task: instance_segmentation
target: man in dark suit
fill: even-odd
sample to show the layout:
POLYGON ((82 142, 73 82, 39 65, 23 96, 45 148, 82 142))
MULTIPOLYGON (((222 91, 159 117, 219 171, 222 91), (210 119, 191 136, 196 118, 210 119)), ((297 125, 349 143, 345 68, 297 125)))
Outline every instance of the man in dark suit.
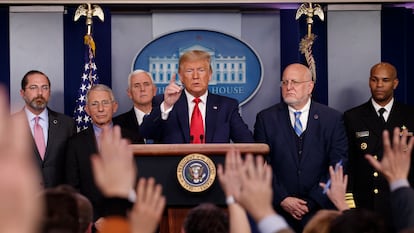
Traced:
POLYGON ((56 186, 60 184, 64 183, 64 165, 65 159, 64 157, 68 138, 76 132, 74 120, 69 117, 51 110, 47 106, 51 94, 50 81, 48 77, 43 72, 35 70, 31 70, 25 74, 21 82, 20 96, 25 100, 25 108, 17 114, 25 114, 27 118, 33 137, 33 153, 42 176, 41 186, 47 188, 56 186), (35 137, 35 126, 39 129, 36 134, 39 133, 43 145, 37 145, 35 137), (38 124, 35 123, 37 120, 38 124))
MULTIPOLYGON (((134 71, 129 75, 128 80, 128 86, 127 93, 129 97, 133 102, 133 108, 129 111, 122 114, 118 116, 113 119, 114 124, 122 127, 120 128, 126 128, 136 132, 140 132, 140 125, 142 124, 144 116, 150 114, 152 107, 152 100, 156 93, 157 88, 153 82, 152 78, 150 73, 140 69, 134 71)), ((148 139, 145 143, 150 143, 148 139)))
POLYGON ((324 208, 333 208, 332 204, 319 186, 319 182, 326 182, 329 176, 328 171, 329 165, 333 166, 341 160, 346 163, 347 153, 347 142, 345 130, 341 114, 335 110, 311 100, 311 95, 314 85, 311 72, 306 66, 299 64, 291 64, 284 70, 281 83, 282 95, 284 101, 262 111, 257 115, 254 134, 256 141, 266 143, 270 146, 270 152, 268 158, 273 170, 274 205, 278 213, 285 217, 291 227, 297 232, 302 232, 304 226, 317 210, 324 208))
MULTIPOLYGON (((375 65, 371 68, 369 80, 369 85, 372 97, 368 102, 344 112, 344 117, 349 143, 349 171, 350 181, 348 186, 354 197, 356 206, 372 210, 380 214, 390 224, 391 216, 388 184, 384 177, 376 170, 365 160, 364 155, 368 153, 373 155, 380 161, 383 155, 382 134, 383 129, 388 129, 391 133, 394 127, 399 127, 401 130, 407 128, 412 135, 414 128, 414 108, 408 106, 395 101, 393 94, 398 85, 397 71, 394 66, 388 63, 382 62, 375 65)), ((412 185, 414 181, 414 173, 412 169, 408 178, 412 185)))
MULTIPOLYGON (((98 152, 98 139, 104 127, 112 127, 112 115, 116 112, 118 105, 110 88, 102 84, 94 85, 89 91, 88 90, 85 110, 92 119, 92 125, 85 130, 78 133, 69 139, 66 157, 66 173, 68 184, 79 190, 79 192, 87 197, 92 203, 94 211, 94 220, 96 220, 103 215, 104 205, 104 199, 102 194, 96 186, 93 176, 91 165, 90 157, 98 152)), ((125 129, 122 129, 122 136, 131 140, 132 143, 143 143, 143 140, 134 133, 125 129)))
POLYGON ((145 138, 152 138, 163 143, 229 143, 230 141, 237 142, 254 142, 253 137, 247 126, 244 122, 239 113, 238 102, 234 99, 214 94, 208 92, 208 85, 212 75, 211 60, 209 52, 195 50, 185 52, 180 58, 178 71, 181 83, 183 84, 184 88, 175 82, 175 76, 171 79, 169 84, 165 89, 164 95, 159 97, 161 104, 156 104, 150 116, 144 120, 142 127, 142 133, 145 138), (198 121, 200 126, 195 134, 192 126, 193 113, 199 112, 201 120, 198 121))

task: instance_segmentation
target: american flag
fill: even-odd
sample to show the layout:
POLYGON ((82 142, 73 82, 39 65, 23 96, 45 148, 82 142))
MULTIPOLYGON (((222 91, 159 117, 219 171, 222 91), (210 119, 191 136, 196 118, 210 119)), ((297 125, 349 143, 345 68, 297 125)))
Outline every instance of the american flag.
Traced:
POLYGON ((86 98, 86 94, 90 88, 94 85, 99 83, 99 79, 97 75, 97 68, 95 62, 95 44, 93 40, 92 35, 85 35, 84 39, 85 47, 85 59, 84 70, 83 74, 81 78, 80 86, 78 92, 78 96, 76 102, 76 106, 74 111, 74 115, 73 117, 76 122, 77 130, 78 132, 82 130, 87 129, 91 120, 90 116, 85 112, 86 98))

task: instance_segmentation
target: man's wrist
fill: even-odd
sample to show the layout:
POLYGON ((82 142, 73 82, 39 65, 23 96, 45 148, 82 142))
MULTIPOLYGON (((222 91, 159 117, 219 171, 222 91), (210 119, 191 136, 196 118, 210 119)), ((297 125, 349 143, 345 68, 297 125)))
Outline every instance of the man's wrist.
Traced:
POLYGON ((284 229, 288 229, 289 227, 285 220, 279 215, 275 213, 272 214, 267 216, 261 220, 257 222, 259 230, 262 233, 271 233, 278 232, 284 229))
POLYGON ((390 183, 390 191, 392 192, 400 188, 405 187, 409 187, 410 185, 407 179, 397 179, 391 182, 390 183))
POLYGON ((236 202, 234 196, 230 195, 231 196, 227 196, 226 199, 226 204, 229 205, 237 203, 236 202))

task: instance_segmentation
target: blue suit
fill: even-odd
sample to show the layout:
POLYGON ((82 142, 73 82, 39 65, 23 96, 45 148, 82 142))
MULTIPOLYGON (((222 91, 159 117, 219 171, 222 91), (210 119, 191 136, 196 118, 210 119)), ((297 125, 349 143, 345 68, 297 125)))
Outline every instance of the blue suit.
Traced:
POLYGON ((273 170, 274 205, 278 212, 283 215, 292 227, 296 230, 302 228, 317 210, 324 208, 333 208, 332 204, 319 186, 319 182, 325 182, 329 179, 328 167, 335 164, 341 159, 345 161, 347 157, 347 139, 343 122, 342 115, 337 111, 326 106, 312 101, 310 106, 307 127, 302 135, 303 139, 303 146, 300 160, 297 142, 297 137, 294 131, 290 120, 288 106, 284 103, 277 104, 258 113, 256 120, 254 134, 256 142, 262 142, 268 144, 270 148, 270 152, 268 158, 273 170), (309 213, 305 215, 300 222, 294 219, 286 212, 281 208, 280 204, 287 197, 296 197, 305 200, 309 209, 309 213))
MULTIPOLYGON (((209 93, 207 97, 206 105, 205 126, 205 136, 203 140, 207 143, 229 143, 231 139, 234 142, 243 143, 254 142, 252 134, 238 112, 238 102, 234 99, 209 93)), ((188 115, 188 105, 185 92, 183 92, 178 100, 174 105, 173 110, 170 112, 167 120, 162 120, 161 115, 160 106, 163 96, 154 97, 156 102, 158 100, 149 117, 146 118, 141 126, 141 133, 144 138, 150 138, 163 143, 191 143, 190 132, 190 125, 188 115)))

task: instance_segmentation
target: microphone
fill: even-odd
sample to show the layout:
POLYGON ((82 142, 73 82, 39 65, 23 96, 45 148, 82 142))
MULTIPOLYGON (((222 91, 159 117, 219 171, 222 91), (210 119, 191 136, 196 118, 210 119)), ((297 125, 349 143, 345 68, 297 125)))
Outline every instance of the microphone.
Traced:
POLYGON ((200 134, 200 143, 204 143, 204 135, 202 134, 200 134))

